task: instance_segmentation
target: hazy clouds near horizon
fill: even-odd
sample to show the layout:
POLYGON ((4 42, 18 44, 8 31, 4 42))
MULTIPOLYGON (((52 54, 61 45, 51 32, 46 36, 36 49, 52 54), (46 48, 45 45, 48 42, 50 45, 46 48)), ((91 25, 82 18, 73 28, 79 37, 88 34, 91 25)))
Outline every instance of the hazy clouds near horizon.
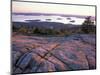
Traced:
POLYGON ((17 12, 28 13, 37 12, 42 13, 46 13, 61 14, 71 14, 75 15, 90 16, 95 16, 95 7, 93 6, 83 6, 71 5, 67 5, 55 4, 51 4, 37 3, 22 2, 17 2, 13 1, 12 4, 12 12, 15 12, 19 13, 17 12))

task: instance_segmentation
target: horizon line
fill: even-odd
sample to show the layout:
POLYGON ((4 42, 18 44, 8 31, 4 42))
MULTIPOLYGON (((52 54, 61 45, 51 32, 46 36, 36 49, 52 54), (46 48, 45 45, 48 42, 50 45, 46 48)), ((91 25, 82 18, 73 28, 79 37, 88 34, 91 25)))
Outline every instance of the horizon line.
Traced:
POLYGON ((35 15, 33 14, 38 15, 51 15, 60 16, 58 15, 63 16, 71 16, 75 17, 73 16, 78 17, 86 17, 91 16, 92 18, 96 18, 96 16, 88 15, 79 15, 69 14, 65 14, 53 13, 47 13, 35 12, 24 12, 26 13, 22 12, 12 12, 12 14, 20 14, 24 15, 22 14, 27 15, 35 15))

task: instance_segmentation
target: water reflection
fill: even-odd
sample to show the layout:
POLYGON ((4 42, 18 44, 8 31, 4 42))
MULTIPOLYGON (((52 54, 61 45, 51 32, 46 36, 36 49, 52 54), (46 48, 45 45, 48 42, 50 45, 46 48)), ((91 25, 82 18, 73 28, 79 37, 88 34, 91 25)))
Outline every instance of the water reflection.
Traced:
POLYGON ((52 15, 54 16, 49 15, 51 16, 47 15, 34 15, 36 16, 32 15, 31 16, 29 15, 12 15, 12 21, 15 22, 24 22, 33 21, 37 21, 50 22, 55 22, 67 24, 80 25, 84 22, 85 19, 84 18, 72 17, 68 17, 56 16, 52 15))

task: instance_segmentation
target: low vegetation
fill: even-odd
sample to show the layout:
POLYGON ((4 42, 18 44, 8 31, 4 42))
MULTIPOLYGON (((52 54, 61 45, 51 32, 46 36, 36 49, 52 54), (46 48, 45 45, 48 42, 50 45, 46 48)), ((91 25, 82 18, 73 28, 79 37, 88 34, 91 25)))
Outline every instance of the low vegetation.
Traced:
POLYGON ((32 27, 25 27, 23 24, 22 26, 18 28, 13 25, 13 26, 12 29, 13 27, 13 32, 17 32, 23 34, 31 35, 35 34, 42 35, 53 35, 66 36, 73 34, 78 34, 76 33, 80 34, 79 33, 91 34, 95 34, 96 32, 96 28, 93 21, 92 21, 90 16, 88 17, 87 17, 81 26, 82 27, 78 27, 80 28, 74 30, 70 29, 69 30, 65 29, 61 29, 57 30, 58 29, 46 28, 48 29, 44 28, 32 27))
POLYGON ((91 33, 96 33, 96 28, 93 21, 92 21, 90 16, 88 17, 87 17, 83 24, 82 23, 81 29, 83 33, 88 33, 86 34, 91 33))

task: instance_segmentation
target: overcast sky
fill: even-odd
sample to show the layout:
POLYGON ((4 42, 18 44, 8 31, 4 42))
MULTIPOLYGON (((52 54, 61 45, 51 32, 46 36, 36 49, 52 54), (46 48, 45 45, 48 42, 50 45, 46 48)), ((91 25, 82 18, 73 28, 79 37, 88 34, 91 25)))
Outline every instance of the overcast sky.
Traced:
POLYGON ((67 14, 78 15, 91 16, 95 16, 95 7, 91 6, 83 6, 71 5, 67 5, 55 4, 51 4, 37 3, 22 2, 14 2, 13 0, 12 5, 12 12, 17 12, 30 13, 34 12, 43 13, 48 13, 63 14, 67 14))

